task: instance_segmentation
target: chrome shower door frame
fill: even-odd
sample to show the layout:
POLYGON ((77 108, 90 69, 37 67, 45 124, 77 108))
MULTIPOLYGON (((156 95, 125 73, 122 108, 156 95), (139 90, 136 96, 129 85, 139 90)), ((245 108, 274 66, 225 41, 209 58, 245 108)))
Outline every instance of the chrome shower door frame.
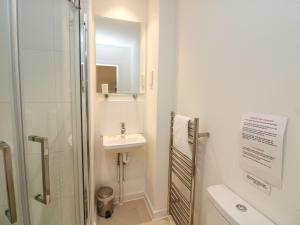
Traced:
POLYGON ((24 135, 23 128, 22 111, 20 78, 19 73, 20 75, 19 67, 20 69, 19 58, 18 30, 18 21, 17 4, 17 0, 9 0, 10 4, 10 16, 11 40, 12 62, 12 84, 14 104, 14 115, 16 130, 17 157, 19 166, 19 171, 18 171, 20 175, 19 179, 19 183, 22 188, 20 188, 21 194, 21 206, 23 217, 23 221, 24 225, 31 225, 29 214, 29 202, 27 196, 28 196, 26 167, 25 162, 24 145, 24 141, 23 139, 24 135))
POLYGON ((89 95, 88 86, 89 88, 88 72, 88 42, 88 9, 89 5, 87 0, 78 0, 78 4, 80 9, 80 79, 81 93, 80 97, 81 103, 81 117, 82 140, 84 144, 82 146, 83 168, 83 187, 84 221, 84 225, 93 225, 94 221, 93 215, 94 207, 92 204, 92 199, 94 198, 91 185, 91 163, 90 161, 91 157, 90 153, 89 132, 89 95))

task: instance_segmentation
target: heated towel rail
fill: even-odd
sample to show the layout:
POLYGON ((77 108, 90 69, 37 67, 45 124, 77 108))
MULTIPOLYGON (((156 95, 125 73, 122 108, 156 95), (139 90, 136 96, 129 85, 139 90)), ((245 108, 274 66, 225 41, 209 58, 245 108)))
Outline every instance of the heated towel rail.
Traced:
POLYGON ((180 149, 176 149, 173 145, 173 129, 175 114, 174 112, 171 113, 170 140, 169 165, 169 176, 168 213, 172 218, 176 225, 193 225, 194 206, 195 186, 196 158, 198 139, 202 137, 209 137, 209 133, 198 133, 199 125, 199 119, 195 118, 194 120, 189 122, 188 129, 189 144, 191 145, 192 155, 191 159, 181 152, 180 149))

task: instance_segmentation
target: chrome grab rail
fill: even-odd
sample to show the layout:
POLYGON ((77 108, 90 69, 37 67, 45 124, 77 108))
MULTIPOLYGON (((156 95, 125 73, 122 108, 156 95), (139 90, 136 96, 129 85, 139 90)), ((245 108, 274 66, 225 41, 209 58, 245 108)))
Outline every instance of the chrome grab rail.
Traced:
POLYGON ((13 174, 11 151, 10 147, 7 143, 0 141, 0 152, 2 149, 3 153, 4 162, 5 174, 7 191, 8 203, 8 207, 9 207, 5 212, 5 214, 9 220, 11 224, 13 224, 17 222, 17 213, 15 195, 14 185, 13 174))
POLYGON ((50 184, 49 165, 49 155, 48 138, 44 137, 34 136, 29 136, 28 139, 29 141, 36 142, 41 144, 41 152, 42 172, 42 178, 43 194, 39 194, 35 196, 35 200, 36 200, 46 205, 49 205, 51 201, 50 188, 50 184))

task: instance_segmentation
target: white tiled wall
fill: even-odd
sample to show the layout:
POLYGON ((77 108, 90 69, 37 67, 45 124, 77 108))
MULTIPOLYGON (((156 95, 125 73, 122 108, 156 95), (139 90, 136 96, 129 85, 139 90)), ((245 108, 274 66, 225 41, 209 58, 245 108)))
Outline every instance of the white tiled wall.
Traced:
POLYGON ((31 225, 62 225, 77 224, 75 194, 76 177, 77 165, 74 156, 78 154, 73 147, 72 136, 74 141, 75 128, 72 123, 71 94, 71 83, 75 75, 70 73, 70 60, 69 37, 73 34, 69 34, 69 25, 76 25, 68 20, 73 17, 68 1, 64 0, 20 0, 19 18, 20 28, 20 66, 24 112, 24 119, 27 176, 28 181, 30 212, 32 221, 31 225), (34 196, 42 192, 41 152, 40 148, 40 144, 28 141, 28 135, 37 135, 49 138, 50 163, 51 204, 47 207, 40 203, 34 200, 34 196))
POLYGON ((56 87, 55 86, 55 76, 54 51, 42 50, 34 50, 22 49, 21 52, 21 61, 20 59, 21 67, 22 83, 24 98, 25 102, 54 102, 55 100, 56 87))

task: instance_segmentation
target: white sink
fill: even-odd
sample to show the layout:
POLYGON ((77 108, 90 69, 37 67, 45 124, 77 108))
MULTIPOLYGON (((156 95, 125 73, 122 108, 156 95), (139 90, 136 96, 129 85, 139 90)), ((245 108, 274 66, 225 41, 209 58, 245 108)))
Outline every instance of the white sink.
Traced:
POLYGON ((104 149, 110 152, 119 153, 125 153, 134 150, 141 147, 145 145, 146 141, 146 140, 142 134, 127 134, 125 135, 103 136, 103 143, 104 149))

